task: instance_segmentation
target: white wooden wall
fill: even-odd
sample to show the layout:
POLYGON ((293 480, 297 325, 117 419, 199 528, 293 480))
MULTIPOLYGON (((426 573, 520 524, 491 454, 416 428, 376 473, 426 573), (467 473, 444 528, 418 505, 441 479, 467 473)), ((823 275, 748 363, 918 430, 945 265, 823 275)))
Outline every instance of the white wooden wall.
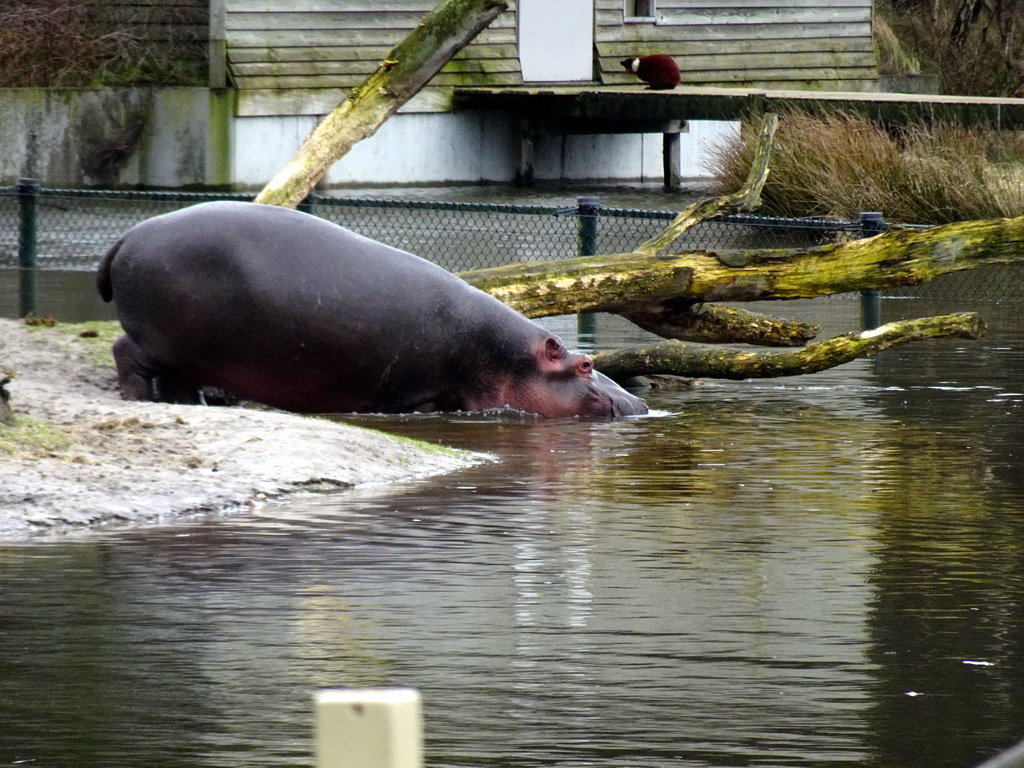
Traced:
MULTIPOLYGON (((274 114, 323 114, 338 104, 346 91, 360 84, 436 4, 435 0, 226 0, 227 55, 232 82, 240 91, 239 113, 245 115, 274 114), (283 94, 281 89, 306 89, 306 93, 283 94)), ((477 84, 510 85, 523 84, 517 50, 515 2, 509 2, 510 7, 449 63, 432 81, 412 106, 426 111, 445 110, 449 107, 452 86, 477 84)))

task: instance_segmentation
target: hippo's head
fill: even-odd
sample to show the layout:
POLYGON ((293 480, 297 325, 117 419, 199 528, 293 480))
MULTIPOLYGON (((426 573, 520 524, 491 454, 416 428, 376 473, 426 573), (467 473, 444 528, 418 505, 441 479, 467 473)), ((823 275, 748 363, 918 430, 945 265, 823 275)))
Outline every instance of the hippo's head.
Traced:
POLYGON ((608 418, 648 413, 648 409, 644 401, 632 395, 606 376, 594 370, 591 358, 586 354, 568 351, 556 337, 548 335, 535 352, 536 368, 507 392, 507 405, 547 417, 588 416, 608 418))

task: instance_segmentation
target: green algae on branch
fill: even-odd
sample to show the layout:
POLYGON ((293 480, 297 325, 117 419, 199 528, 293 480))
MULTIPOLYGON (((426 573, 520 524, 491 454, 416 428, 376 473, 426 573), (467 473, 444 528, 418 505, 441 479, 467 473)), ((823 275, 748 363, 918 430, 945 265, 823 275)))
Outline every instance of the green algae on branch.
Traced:
POLYGON ((752 352, 733 349, 700 347, 670 340, 647 347, 598 353, 594 357, 594 367, 611 378, 620 380, 634 376, 657 374, 693 377, 732 379, 769 378, 813 373, 837 366, 861 357, 869 356, 893 346, 927 338, 979 338, 984 332, 984 322, 976 313, 957 313, 890 323, 869 331, 847 334, 811 344, 802 349, 782 352, 752 352))
POLYGON ((733 306, 667 300, 659 304, 644 306, 634 310, 622 310, 620 314, 641 328, 664 338, 705 343, 738 343, 777 347, 801 346, 815 337, 819 330, 818 326, 804 321, 774 317, 733 306))
POLYGON ((352 90, 347 99, 320 122, 290 162, 284 166, 256 197, 257 203, 296 207, 335 162, 348 152, 355 143, 370 136, 401 106, 411 98, 457 53, 508 7, 500 0, 445 0, 427 14, 412 32, 389 53, 374 72, 359 86, 352 90))
POLYGON ((460 273, 460 277, 530 316, 537 317, 591 310, 618 312, 633 305, 670 299, 700 301, 745 301, 804 298, 922 283, 947 273, 975 268, 982 265, 1024 260, 1024 217, 963 222, 918 230, 897 230, 871 238, 817 248, 764 253, 694 251, 656 256, 638 252, 566 259, 555 262, 531 262, 460 273))
MULTIPOLYGON (((921 283, 947 273, 993 263, 1005 263, 1024 259, 1024 218, 963 222, 922 230, 897 230, 867 239, 805 250, 787 249, 696 251, 661 254, 681 233, 708 218, 738 207, 748 209, 756 207, 767 173, 777 118, 769 114, 762 125, 755 160, 740 191, 689 206, 660 234, 628 253, 570 258, 551 262, 527 262, 461 273, 460 277, 531 318, 596 311, 620 314, 646 330, 670 339, 708 343, 750 343, 765 346, 796 346, 807 342, 818 330, 812 326, 708 303, 807 298, 921 283)), ((707 352, 705 360, 739 358, 707 352)))
POLYGON ((773 140, 779 124, 778 115, 770 113, 764 116, 751 167, 745 182, 736 192, 696 202, 680 213, 673 222, 660 233, 637 248, 638 252, 657 255, 685 232, 700 223, 714 217, 739 211, 754 211, 760 204, 762 191, 768 175, 773 140))

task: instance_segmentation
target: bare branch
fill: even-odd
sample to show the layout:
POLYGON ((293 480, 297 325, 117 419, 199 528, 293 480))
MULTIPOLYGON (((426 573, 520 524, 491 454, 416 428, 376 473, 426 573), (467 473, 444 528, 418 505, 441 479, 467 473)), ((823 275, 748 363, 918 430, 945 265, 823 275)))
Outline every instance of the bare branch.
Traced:
POLYGON ((761 128, 754 159, 747 179, 741 188, 734 193, 707 200, 697 202, 682 211, 664 231, 637 248, 638 253, 655 255, 666 248, 683 233, 701 222, 719 215, 741 211, 750 212, 760 206, 760 195, 769 172, 768 166, 773 141, 779 122, 778 115, 768 113, 765 117, 761 128))
POLYGON ((636 376, 658 374, 691 377, 730 379, 767 378, 813 373, 837 366, 861 357, 870 356, 890 347, 927 338, 979 338, 984 332, 984 322, 976 313, 959 313, 890 323, 870 331, 847 334, 811 344, 802 349, 782 352, 752 352, 726 348, 707 348, 670 340, 648 347, 601 352, 594 356, 594 367, 611 378, 620 381, 636 376))

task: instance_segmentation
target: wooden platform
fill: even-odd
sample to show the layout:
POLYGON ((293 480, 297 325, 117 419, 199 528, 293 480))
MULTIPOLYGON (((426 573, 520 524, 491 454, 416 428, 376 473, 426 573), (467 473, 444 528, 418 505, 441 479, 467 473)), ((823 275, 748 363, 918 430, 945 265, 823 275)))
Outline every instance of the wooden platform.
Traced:
POLYGON ((890 127, 910 122, 953 121, 968 125, 984 125, 999 129, 1024 129, 1024 98, 967 97, 890 93, 765 90, 737 88, 682 86, 670 91, 652 91, 633 86, 583 86, 455 88, 454 109, 497 109, 514 113, 520 122, 520 157, 517 181, 528 186, 533 180, 533 140, 540 135, 632 133, 663 133, 666 188, 677 188, 679 135, 688 120, 739 120, 750 115, 797 106, 808 111, 844 110, 862 114, 890 127))
MULTIPOLYGON (((577 85, 560 87, 456 88, 454 98, 455 109, 505 109, 526 117, 583 122, 607 121, 609 125, 656 120, 735 120, 757 111, 778 109, 787 104, 798 105, 806 109, 839 109, 855 111, 892 125, 910 121, 947 119, 1002 128, 1024 128, 1024 98, 968 97, 890 93, 763 90, 736 88, 681 86, 669 91, 652 91, 630 86, 605 86, 583 87, 577 85)), ((597 126, 590 126, 595 133, 597 126)))

